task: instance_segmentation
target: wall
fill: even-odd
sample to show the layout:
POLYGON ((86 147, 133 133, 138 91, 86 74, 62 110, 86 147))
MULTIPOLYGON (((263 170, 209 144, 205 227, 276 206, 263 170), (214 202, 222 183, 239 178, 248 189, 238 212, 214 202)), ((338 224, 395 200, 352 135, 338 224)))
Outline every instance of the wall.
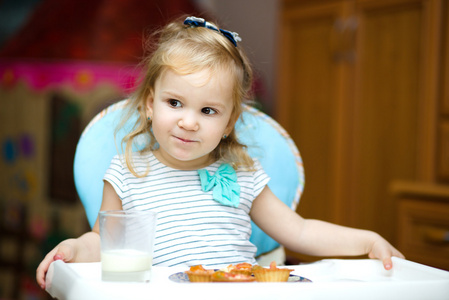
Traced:
POLYGON ((278 15, 280 3, 278 0, 228 0, 224 1, 216 0, 196 0, 197 4, 205 10, 216 16, 222 27, 228 30, 238 32, 242 39, 242 44, 254 66, 255 71, 260 75, 265 92, 261 96, 261 101, 265 110, 273 116, 276 91, 277 53, 277 49, 278 41, 277 37, 278 25, 278 15))

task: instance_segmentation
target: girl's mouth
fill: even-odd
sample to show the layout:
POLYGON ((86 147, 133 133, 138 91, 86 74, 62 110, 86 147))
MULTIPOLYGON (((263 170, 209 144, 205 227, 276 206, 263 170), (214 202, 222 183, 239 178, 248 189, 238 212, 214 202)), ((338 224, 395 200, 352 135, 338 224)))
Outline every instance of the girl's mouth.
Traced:
POLYGON ((182 142, 187 143, 195 142, 195 140, 186 139, 179 137, 175 137, 182 142))

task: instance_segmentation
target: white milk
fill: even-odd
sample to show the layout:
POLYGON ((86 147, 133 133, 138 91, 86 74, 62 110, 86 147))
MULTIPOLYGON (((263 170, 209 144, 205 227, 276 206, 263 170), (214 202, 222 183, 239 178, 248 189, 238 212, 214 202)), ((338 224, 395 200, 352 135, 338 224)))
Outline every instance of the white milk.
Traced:
POLYGON ((102 279, 106 281, 149 281, 151 275, 152 257, 150 254, 130 249, 124 249, 120 250, 101 251, 102 279))

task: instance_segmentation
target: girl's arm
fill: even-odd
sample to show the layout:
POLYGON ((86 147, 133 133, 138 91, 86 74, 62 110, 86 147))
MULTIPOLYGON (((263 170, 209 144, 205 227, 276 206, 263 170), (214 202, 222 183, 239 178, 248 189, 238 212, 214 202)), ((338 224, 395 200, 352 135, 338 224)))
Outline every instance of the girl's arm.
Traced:
POLYGON ((250 214, 254 222, 264 231, 274 239, 290 250, 308 255, 319 256, 355 256, 368 254, 370 258, 377 258, 383 261, 385 269, 391 269, 392 265, 391 256, 404 257, 400 252, 379 235, 375 232, 346 227, 318 220, 309 220, 303 218, 291 209, 275 196, 267 186, 255 200, 254 199, 250 214))
MULTIPOLYGON (((51 263, 56 260, 62 260, 65 262, 91 262, 100 261, 100 247, 99 224, 98 217, 91 232, 86 233, 76 239, 68 239, 63 241, 47 254, 36 270, 36 279, 41 288, 45 289, 45 277, 51 263)), ((104 181, 103 198, 100 210, 122 210, 121 201, 110 183, 104 181)))

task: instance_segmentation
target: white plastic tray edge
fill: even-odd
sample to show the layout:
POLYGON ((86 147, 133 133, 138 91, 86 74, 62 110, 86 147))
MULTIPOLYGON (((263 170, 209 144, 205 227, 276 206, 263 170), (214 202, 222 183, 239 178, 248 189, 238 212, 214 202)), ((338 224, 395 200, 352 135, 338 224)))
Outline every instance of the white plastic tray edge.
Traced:
POLYGON ((167 279, 170 274, 183 268, 173 268, 155 267, 154 272, 160 276, 149 284, 141 283, 115 284, 101 281, 99 269, 100 263, 65 264, 61 261, 53 262, 47 274, 47 291, 54 297, 61 300, 84 299, 165 299, 154 297, 154 292, 161 292, 174 298, 191 299, 229 299, 229 291, 240 296, 232 299, 247 299, 253 296, 259 299, 292 299, 292 295, 300 295, 302 299, 368 299, 449 299, 449 272, 401 259, 393 258, 394 267, 392 271, 385 271, 380 261, 367 259, 357 260, 324 260, 305 265, 293 266, 297 274, 311 279, 315 282, 308 284, 295 284, 285 283, 263 284, 257 283, 257 289, 248 288, 253 285, 209 283, 204 284, 174 283, 167 279), (363 273, 376 275, 363 282, 352 279, 363 273), (333 273, 338 274, 339 278, 333 277, 326 273, 333 273))

